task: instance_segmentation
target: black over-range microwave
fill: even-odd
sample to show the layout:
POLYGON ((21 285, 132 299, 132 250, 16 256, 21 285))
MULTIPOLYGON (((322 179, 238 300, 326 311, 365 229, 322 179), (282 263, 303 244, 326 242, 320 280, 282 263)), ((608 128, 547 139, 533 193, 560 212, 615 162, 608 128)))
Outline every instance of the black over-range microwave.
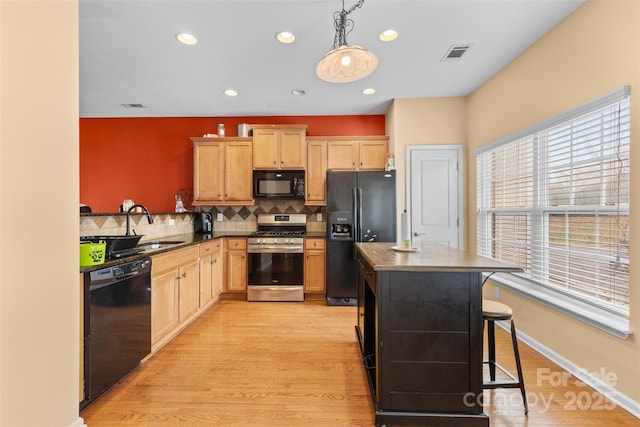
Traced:
POLYGON ((254 198, 296 198, 305 199, 305 175, 304 171, 298 170, 285 170, 263 171, 255 170, 253 173, 253 192, 254 198))

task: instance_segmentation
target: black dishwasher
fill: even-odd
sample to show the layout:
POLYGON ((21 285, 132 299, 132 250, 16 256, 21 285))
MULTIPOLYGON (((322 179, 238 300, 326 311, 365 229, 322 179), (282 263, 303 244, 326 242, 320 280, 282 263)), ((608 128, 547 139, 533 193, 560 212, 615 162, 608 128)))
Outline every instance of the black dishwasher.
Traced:
POLYGON ((151 352, 151 258, 147 257, 85 273, 84 280, 84 335, 85 398, 81 404, 81 409, 94 400, 133 369, 137 367, 142 359, 151 352))

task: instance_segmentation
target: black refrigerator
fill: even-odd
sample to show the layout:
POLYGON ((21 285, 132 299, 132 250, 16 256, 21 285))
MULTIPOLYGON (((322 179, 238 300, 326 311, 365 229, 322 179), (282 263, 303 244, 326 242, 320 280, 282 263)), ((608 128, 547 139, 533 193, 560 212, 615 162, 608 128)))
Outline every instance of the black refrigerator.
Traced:
POLYGON ((327 191, 327 240, 326 263, 326 293, 328 305, 357 305, 356 267, 354 243, 375 241, 384 242, 396 242, 396 186, 395 171, 336 171, 328 170, 326 179, 327 191))

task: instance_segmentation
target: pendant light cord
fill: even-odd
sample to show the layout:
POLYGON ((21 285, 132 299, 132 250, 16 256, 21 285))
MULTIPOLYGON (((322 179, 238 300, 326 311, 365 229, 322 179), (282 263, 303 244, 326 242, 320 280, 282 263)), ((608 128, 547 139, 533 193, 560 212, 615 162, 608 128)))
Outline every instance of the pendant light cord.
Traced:
POLYGON ((346 17, 356 9, 362 7, 364 0, 360 0, 349 8, 349 11, 345 10, 344 4, 344 0, 342 0, 342 10, 334 12, 334 27, 336 32, 335 35, 332 50, 342 46, 348 46, 346 35, 350 33, 353 29, 354 23, 353 19, 349 19, 346 17), (346 30, 349 26, 350 28, 348 32, 346 30))

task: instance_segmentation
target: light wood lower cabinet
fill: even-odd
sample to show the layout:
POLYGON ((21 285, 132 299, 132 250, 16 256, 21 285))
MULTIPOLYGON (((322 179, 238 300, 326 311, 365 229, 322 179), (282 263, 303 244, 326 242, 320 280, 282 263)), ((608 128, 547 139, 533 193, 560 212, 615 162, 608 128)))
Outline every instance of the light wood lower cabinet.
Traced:
POLYGON ((325 239, 319 238, 305 238, 305 245, 304 277, 304 289, 305 293, 323 293, 326 291, 325 276, 326 276, 325 269, 326 260, 325 239))
POLYGON ((224 278, 223 275, 224 270, 223 265, 223 239, 216 239, 209 242, 200 244, 200 308, 203 309, 212 302, 218 299, 223 289, 224 278))
POLYGON ((226 249, 225 254, 226 261, 225 263, 227 275, 226 285, 224 290, 227 292, 233 292, 238 293, 247 291, 247 242, 246 238, 226 238, 226 249))
POLYGON ((178 332, 180 324, 185 322, 195 315, 199 308, 199 249, 197 245, 152 257, 151 293, 152 303, 152 323, 151 327, 152 351, 156 350, 178 332))

